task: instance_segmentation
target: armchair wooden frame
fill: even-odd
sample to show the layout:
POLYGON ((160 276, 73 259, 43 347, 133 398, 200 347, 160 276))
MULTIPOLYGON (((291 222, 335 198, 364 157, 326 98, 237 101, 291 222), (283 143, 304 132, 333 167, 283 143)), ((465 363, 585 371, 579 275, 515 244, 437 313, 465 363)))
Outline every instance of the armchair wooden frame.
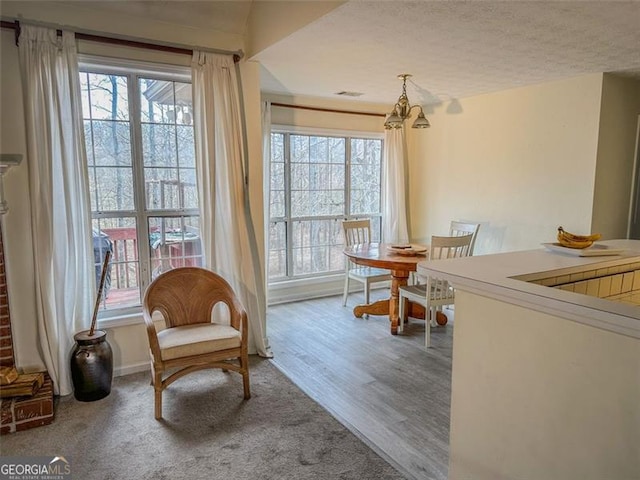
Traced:
POLYGON ((206 269, 197 267, 184 267, 171 270, 160 275, 149 286, 145 294, 143 304, 143 314, 149 341, 151 357, 152 380, 155 396, 154 412, 156 420, 162 418, 162 392, 177 379, 196 371, 212 368, 219 368, 226 372, 230 370, 241 374, 243 378, 244 399, 250 399, 250 391, 247 344, 248 336, 248 322, 246 312, 230 286, 222 277, 206 269), (200 325, 205 326, 219 327, 232 334, 220 339, 212 339, 203 347, 201 341, 195 349, 204 350, 173 358, 163 358, 163 351, 153 318, 155 312, 161 313, 167 329, 188 328, 200 325), (227 305, 229 316, 229 326, 219 326, 211 321, 214 307, 221 302, 227 305), (177 368, 177 370, 163 378, 164 374, 177 368), (228 327, 240 332, 234 334, 228 327))

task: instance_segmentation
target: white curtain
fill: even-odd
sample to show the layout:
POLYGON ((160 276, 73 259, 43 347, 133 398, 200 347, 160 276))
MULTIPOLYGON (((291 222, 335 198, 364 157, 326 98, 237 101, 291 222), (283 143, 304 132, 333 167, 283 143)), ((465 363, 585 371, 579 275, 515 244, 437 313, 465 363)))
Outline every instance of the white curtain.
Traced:
POLYGON ((46 367, 54 383, 55 394, 69 395, 73 390, 70 374, 70 353, 74 344, 73 335, 89 326, 94 293, 93 266, 90 211, 85 157, 81 100, 76 45, 73 33, 63 32, 62 37, 57 37, 56 30, 22 24, 19 42, 19 54, 24 95, 32 227, 34 242, 34 254, 39 342, 46 367))
MULTIPOLYGON (((263 213, 264 217, 268 223, 270 216, 270 173, 271 147, 271 102, 265 99, 261 105, 263 145, 262 151, 263 155, 263 170, 265 173, 263 176, 263 206, 264 204, 263 213)), ((264 244, 265 253, 269 251, 269 235, 265 235, 264 244)), ((265 261, 264 277, 268 279, 268 261, 265 261)), ((268 303, 268 292, 266 295, 268 303)))
POLYGON ((385 130, 383 157, 383 241, 387 243, 407 243, 409 239, 407 220, 406 190, 405 185, 406 153, 404 128, 385 130))
POLYGON ((266 335, 266 303, 255 234, 249 209, 248 174, 244 165, 243 123, 237 74, 232 56, 194 51, 192 63, 192 76, 196 153, 202 240, 206 267, 223 276, 231 284, 248 313, 250 350, 265 356, 271 356, 266 335))

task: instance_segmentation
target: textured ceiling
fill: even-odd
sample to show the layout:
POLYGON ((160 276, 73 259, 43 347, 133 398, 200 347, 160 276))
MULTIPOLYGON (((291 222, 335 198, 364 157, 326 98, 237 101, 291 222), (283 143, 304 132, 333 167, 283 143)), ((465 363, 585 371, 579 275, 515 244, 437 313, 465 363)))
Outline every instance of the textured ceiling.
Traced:
POLYGON ((500 1, 378 1, 352 0, 254 56, 264 67, 263 91, 337 98, 335 91, 352 91, 364 93, 358 100, 377 102, 394 102, 401 90, 400 73, 413 73, 407 88, 411 103, 435 104, 443 101, 597 72, 621 72, 640 78, 640 2, 594 1, 500 1))
MULTIPOLYGON (((251 57, 262 64, 262 89, 267 92, 335 98, 338 91, 362 92, 362 96, 352 99, 380 103, 394 103, 401 91, 400 73, 412 73, 407 90, 412 103, 435 104, 469 96, 598 72, 626 73, 640 79, 640 0, 624 1, 549 1, 433 0, 411 1, 351 0, 251 57)), ((261 0, 139 1, 105 0, 48 2, 125 15, 241 35, 246 35, 250 10, 261 0)), ((275 21, 287 22, 287 2, 278 2, 285 10, 275 21)), ((0 1, 0 6, 20 2, 0 1)), ((268 26, 279 32, 277 24, 268 26)))

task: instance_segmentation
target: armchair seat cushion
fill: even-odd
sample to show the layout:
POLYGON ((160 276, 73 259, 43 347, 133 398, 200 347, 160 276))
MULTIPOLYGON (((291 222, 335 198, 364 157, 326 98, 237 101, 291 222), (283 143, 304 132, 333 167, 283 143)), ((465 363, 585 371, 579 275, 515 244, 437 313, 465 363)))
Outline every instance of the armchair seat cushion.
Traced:
POLYGON ((202 323, 169 328, 158 332, 157 336, 163 361, 179 358, 216 352, 228 349, 237 348, 241 346, 241 332, 228 325, 221 325, 213 323, 202 323))

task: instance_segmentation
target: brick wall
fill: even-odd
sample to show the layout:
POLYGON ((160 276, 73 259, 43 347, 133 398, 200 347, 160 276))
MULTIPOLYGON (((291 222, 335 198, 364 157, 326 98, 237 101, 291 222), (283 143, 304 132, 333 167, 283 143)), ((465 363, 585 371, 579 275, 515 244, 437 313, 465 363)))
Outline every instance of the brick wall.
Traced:
POLYGON ((12 337, 8 295, 4 254, 4 248, 2 236, 2 228, 0 223, 0 366, 13 366, 15 362, 12 337))

